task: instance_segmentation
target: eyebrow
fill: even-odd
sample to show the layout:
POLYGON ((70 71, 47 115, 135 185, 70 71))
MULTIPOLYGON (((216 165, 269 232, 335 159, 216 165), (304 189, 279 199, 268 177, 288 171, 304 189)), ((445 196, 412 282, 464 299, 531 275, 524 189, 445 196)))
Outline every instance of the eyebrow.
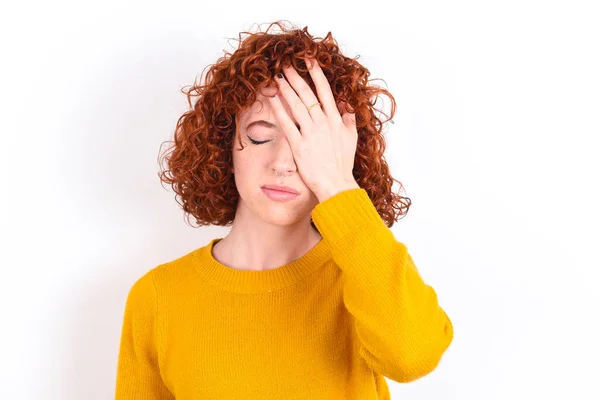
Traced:
MULTIPOLYGON (((260 126, 272 129, 277 127, 277 125, 265 120, 257 120, 248 124, 245 129, 248 130, 252 127, 256 126, 260 126)), ((299 124, 295 124, 297 129, 300 130, 300 128, 299 124)))

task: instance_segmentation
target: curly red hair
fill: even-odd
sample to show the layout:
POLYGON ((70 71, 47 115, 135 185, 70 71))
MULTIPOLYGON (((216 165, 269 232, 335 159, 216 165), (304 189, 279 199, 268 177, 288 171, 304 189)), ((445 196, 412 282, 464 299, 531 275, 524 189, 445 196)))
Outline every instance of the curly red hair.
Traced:
POLYGON ((239 48, 231 54, 227 52, 210 67, 205 77, 205 83, 182 89, 190 107, 177 121, 173 144, 164 155, 159 155, 161 170, 158 175, 161 181, 171 185, 176 194, 176 199, 186 214, 194 217, 198 226, 209 225, 228 226, 233 223, 239 198, 232 170, 232 141, 236 136, 242 147, 239 131, 239 113, 255 103, 257 91, 268 86, 276 86, 274 76, 281 71, 283 66, 292 65, 317 93, 302 57, 309 57, 317 60, 329 82, 336 102, 345 101, 355 113, 358 138, 353 174, 356 181, 367 193, 382 219, 389 228, 409 210, 411 199, 392 192, 393 183, 398 182, 402 190, 402 184, 391 176, 384 154, 386 143, 382 131, 383 124, 394 117, 396 106, 394 98, 386 89, 368 84, 369 70, 356 61, 343 55, 330 31, 321 41, 310 35, 307 28, 286 27, 282 20, 270 23, 265 32, 241 32, 239 36, 239 48), (375 98, 382 93, 391 99, 391 114, 384 122, 375 115, 375 98), (280 33, 269 33, 273 25, 281 29, 280 33), (162 169, 162 160, 166 161, 166 170, 162 169), (199 96, 192 106, 192 96, 199 96), (250 35, 242 41, 242 33, 250 35))

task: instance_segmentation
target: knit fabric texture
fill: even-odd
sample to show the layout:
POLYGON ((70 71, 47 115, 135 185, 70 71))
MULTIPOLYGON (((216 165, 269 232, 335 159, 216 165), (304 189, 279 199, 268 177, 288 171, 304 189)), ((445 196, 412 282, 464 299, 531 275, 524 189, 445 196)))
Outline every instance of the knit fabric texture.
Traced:
POLYGON ((219 399, 270 400, 344 399, 377 400, 391 399, 385 377, 397 382, 412 382, 430 373, 436 368, 454 336, 452 322, 439 304, 435 290, 424 282, 406 246, 397 240, 381 218, 365 190, 361 188, 343 191, 318 204, 312 211, 312 218, 323 239, 299 259, 274 269, 262 270, 239 270, 221 264, 213 256, 211 247, 223 238, 215 238, 205 245, 175 260, 156 266, 138 279, 130 289, 125 305, 116 377, 115 400, 215 400, 219 399))

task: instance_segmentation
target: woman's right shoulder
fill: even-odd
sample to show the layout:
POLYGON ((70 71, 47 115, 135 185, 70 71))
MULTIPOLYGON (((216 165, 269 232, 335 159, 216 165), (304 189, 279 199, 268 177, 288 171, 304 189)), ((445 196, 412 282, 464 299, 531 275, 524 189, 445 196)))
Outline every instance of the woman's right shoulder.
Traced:
POLYGON ((145 280, 152 281, 155 286, 159 289, 166 289, 170 287, 180 287, 183 282, 188 282, 198 276, 195 268, 197 253, 201 248, 197 248, 178 257, 155 265, 138 278, 138 280, 145 280))

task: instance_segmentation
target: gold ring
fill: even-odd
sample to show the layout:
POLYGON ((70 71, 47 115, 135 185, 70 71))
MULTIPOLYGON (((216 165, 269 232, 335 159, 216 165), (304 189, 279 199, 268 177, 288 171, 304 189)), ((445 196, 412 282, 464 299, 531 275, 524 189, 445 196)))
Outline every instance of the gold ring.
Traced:
POLYGON ((316 106, 319 105, 320 107, 320 102, 316 102, 318 103, 315 103, 309 107, 307 107, 307 109, 309 112, 311 108, 316 106))

